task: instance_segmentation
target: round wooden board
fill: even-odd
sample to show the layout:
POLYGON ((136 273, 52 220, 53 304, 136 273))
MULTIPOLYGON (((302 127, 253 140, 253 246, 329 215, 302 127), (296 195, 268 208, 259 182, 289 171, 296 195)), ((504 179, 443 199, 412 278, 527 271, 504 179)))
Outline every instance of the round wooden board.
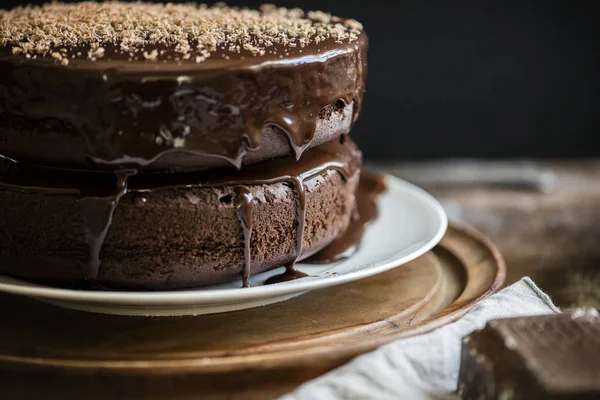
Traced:
POLYGON ((457 319, 478 301, 496 291, 503 282, 505 273, 504 262, 495 247, 478 233, 467 227, 452 225, 438 247, 413 262, 374 277, 336 287, 315 291, 285 302, 243 311, 194 317, 158 318, 124 317, 95 314, 63 309, 25 298, 0 295, 0 386, 3 398, 142 398, 146 399, 223 398, 270 398, 290 390, 302 383, 346 362, 355 356, 395 339, 424 332, 457 319))

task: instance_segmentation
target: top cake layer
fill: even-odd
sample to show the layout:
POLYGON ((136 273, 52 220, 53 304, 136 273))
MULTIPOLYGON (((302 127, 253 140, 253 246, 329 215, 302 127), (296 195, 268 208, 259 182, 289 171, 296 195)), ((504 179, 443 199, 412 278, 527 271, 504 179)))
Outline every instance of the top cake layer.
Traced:
POLYGON ((263 6, 258 10, 239 9, 222 6, 90 2, 74 4, 50 4, 39 7, 28 6, 0 12, 0 116, 0 154, 19 160, 77 168, 118 167, 131 164, 153 168, 185 169, 206 168, 227 162, 237 166, 294 152, 298 158, 305 149, 347 132, 358 113, 364 89, 367 39, 359 22, 322 13, 263 6), (289 145, 276 139, 286 133, 289 145), (45 146, 31 144, 37 137, 45 146))

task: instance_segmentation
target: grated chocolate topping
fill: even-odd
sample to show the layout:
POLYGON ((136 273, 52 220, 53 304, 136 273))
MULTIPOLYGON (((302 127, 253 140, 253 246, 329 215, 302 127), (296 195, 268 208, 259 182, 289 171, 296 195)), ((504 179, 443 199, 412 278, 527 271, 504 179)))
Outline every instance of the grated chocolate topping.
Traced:
POLYGON ((282 8, 267 4, 257 9, 236 8, 218 4, 214 6, 191 4, 173 4, 129 3, 116 1, 103 3, 85 2, 71 4, 55 3, 38 6, 21 6, 8 11, 0 11, 0 46, 7 48, 11 54, 24 56, 28 58, 51 57, 66 66, 70 59, 86 59, 95 61, 113 53, 124 55, 130 60, 164 61, 169 60, 192 60, 199 63, 207 59, 217 50, 225 60, 231 56, 226 53, 259 56, 303 48, 309 45, 331 40, 337 43, 350 43, 357 40, 362 31, 362 25, 355 20, 336 17, 324 12, 282 8))

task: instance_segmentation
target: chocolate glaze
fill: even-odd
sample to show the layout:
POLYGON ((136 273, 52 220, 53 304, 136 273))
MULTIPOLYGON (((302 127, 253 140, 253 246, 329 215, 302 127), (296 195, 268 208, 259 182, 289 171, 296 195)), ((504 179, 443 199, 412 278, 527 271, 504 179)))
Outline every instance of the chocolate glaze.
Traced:
POLYGON ((102 197, 89 196, 80 198, 79 202, 86 232, 86 239, 90 249, 90 255, 88 265, 83 269, 88 272, 84 278, 91 279, 95 279, 98 274, 101 262, 100 257, 101 248, 111 223, 114 211, 119 201, 127 192, 128 177, 135 173, 131 171, 116 171, 117 182, 115 194, 102 197))
POLYGON ((295 268, 295 261, 288 264, 285 270, 282 274, 275 275, 269 278, 265 281, 265 285, 280 283, 290 281, 308 276, 308 275, 300 271, 295 268))
POLYGON ((245 187, 236 187, 235 190, 236 195, 234 202, 243 232, 244 240, 244 267, 242 275, 243 287, 249 287, 249 278, 251 271, 251 252, 250 248, 252 233, 252 205, 253 197, 251 191, 245 187))
MULTIPOLYGON (((252 233, 252 194, 245 185, 269 184, 280 182, 288 182, 294 187, 297 197, 296 215, 298 220, 296 254, 296 260, 301 256, 305 213, 305 181, 329 170, 336 170, 345 178, 352 176, 360 169, 361 155, 355 144, 349 140, 341 141, 336 139, 308 151, 298 162, 291 157, 285 157, 250 165, 239 171, 227 168, 175 174, 155 173, 141 173, 135 174, 133 170, 119 170, 114 173, 98 171, 86 171, 45 167, 22 164, 5 157, 0 157, 0 187, 9 190, 63 194, 72 194, 78 196, 90 251, 89 262, 86 266, 86 276, 92 281, 96 279, 101 262, 100 255, 104 238, 110 226, 112 214, 122 196, 127 192, 139 193, 140 197, 149 192, 173 188, 236 186, 235 204, 242 228, 245 246, 244 256, 243 283, 247 287, 250 274, 250 244, 252 233)), ((290 274, 294 272, 293 263, 287 268, 290 274)), ((139 207, 143 207, 144 202, 140 201, 139 207)))
MULTIPOLYGON (((306 276, 307 275, 295 269, 295 264, 302 255, 303 249, 303 236, 306 217, 306 198, 304 186, 304 179, 299 179, 294 176, 291 180, 296 196, 296 216, 297 222, 295 259, 285 266, 286 270, 282 275, 273 276, 266 281, 265 284, 277 283, 291 280, 306 276)), ((346 173, 345 177, 349 177, 346 173)))
POLYGON ((304 229, 306 214, 305 204, 306 204, 305 192, 303 179, 299 179, 295 177, 291 179, 296 195, 296 205, 297 215, 296 217, 298 222, 297 226, 296 245, 296 250, 297 258, 301 255, 303 246, 302 237, 302 233, 304 229))
POLYGON ((346 231, 325 248, 302 262, 306 263, 321 264, 334 262, 349 257, 357 251, 365 230, 369 223, 376 219, 378 215, 377 198, 386 191, 386 186, 385 175, 376 171, 371 170, 361 171, 359 185, 356 193, 357 213, 353 216, 353 220, 346 231))
MULTIPOLYGON (((367 226, 371 222, 376 219, 378 215, 377 198, 386 191, 386 186, 385 175, 376 171, 370 170, 361 172, 359 184, 356 194, 356 199, 357 209, 350 224, 345 232, 326 247, 303 261, 303 263, 314 264, 326 264, 338 261, 349 257, 357 251, 367 226)), ((265 283, 267 285, 289 281, 308 276, 295 268, 295 261, 286 265, 286 270, 281 274, 270 277, 265 283)), ((345 142, 340 139, 340 143, 345 142)))
MULTIPOLYGON (((126 57, 107 44, 104 58, 94 62, 75 59, 66 67, 44 58, 33 60, 11 55, 9 46, 0 49, 0 112, 10 125, 16 118, 25 121, 44 121, 53 126, 48 135, 63 134, 68 149, 58 161, 49 154, 47 165, 90 169, 151 168, 153 163, 165 155, 175 152, 222 159, 239 168, 244 162, 245 154, 260 149, 262 136, 267 127, 279 129, 286 134, 296 159, 312 144, 319 115, 324 108, 339 101, 352 106, 352 122, 360 111, 366 73, 367 37, 363 32, 356 41, 340 43, 329 40, 295 49, 274 46, 271 54, 252 56, 243 52, 228 60, 223 59, 224 50, 215 51, 206 61, 198 64, 188 61, 159 63, 150 61, 127 61, 126 57)), ((0 145, 0 154, 19 160, 27 155, 27 148, 8 148, 0 145)), ((203 163, 198 160, 196 167, 201 168, 203 163)))

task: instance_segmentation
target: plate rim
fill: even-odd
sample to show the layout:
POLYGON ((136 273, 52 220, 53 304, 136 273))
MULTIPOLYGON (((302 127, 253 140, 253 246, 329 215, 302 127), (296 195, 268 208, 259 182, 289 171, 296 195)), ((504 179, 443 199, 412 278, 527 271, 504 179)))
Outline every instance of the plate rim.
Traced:
POLYGON ((406 255, 384 263, 376 267, 371 267, 341 275, 331 276, 325 279, 320 279, 308 277, 297 280, 274 285, 245 288, 205 290, 203 288, 171 291, 144 292, 126 291, 109 291, 111 292, 59 288, 31 283, 1 274, 0 278, 10 282, 0 280, 0 291, 11 294, 43 299, 111 305, 134 305, 142 308, 146 306, 170 306, 232 303, 250 301, 261 297, 266 298, 282 296, 295 293, 315 290, 338 285, 362 279, 385 272, 393 268, 402 266, 428 252, 440 242, 448 228, 448 219, 444 209, 438 200, 422 188, 407 181, 383 172, 388 188, 393 188, 409 194, 430 209, 436 217, 437 230, 422 246, 406 255))

